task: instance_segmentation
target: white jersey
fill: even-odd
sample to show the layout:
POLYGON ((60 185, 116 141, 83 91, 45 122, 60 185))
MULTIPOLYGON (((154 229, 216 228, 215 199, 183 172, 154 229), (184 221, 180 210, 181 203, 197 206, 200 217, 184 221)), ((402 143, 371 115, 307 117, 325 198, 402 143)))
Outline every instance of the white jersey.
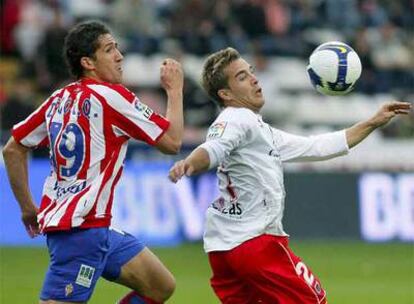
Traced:
POLYGON ((345 131, 341 131, 309 137, 297 136, 275 129, 263 121, 261 116, 246 108, 239 108, 227 107, 221 113, 209 129, 206 142, 199 146, 208 152, 210 160, 210 168, 217 167, 217 173, 219 184, 220 197, 213 202, 207 210, 204 239, 204 247, 206 252, 214 251, 229 250, 252 238, 264 234, 286 236, 282 223, 284 208, 285 191, 283 177, 283 162, 290 161, 306 161, 323 160, 347 154, 349 150, 346 139, 345 131))

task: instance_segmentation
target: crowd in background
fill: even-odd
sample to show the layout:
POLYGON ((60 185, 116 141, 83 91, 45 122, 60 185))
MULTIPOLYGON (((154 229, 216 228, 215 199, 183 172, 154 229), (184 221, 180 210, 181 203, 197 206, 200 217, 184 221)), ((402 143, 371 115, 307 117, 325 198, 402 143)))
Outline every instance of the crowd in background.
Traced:
MULTIPOLYGON (((259 54, 265 58, 275 56, 306 58, 319 43, 329 40, 339 40, 349 43, 358 53, 362 61, 364 71, 356 90, 364 94, 397 93, 401 96, 409 96, 414 90, 414 0, 193 0, 13 0, 3 0, 0 7, 1 21, 1 50, 0 99, 2 129, 7 130, 16 122, 28 115, 52 90, 67 82, 69 78, 62 56, 63 41, 68 29, 76 22, 91 18, 103 20, 111 26, 119 40, 124 54, 138 53, 144 56, 170 52, 172 47, 184 53, 202 57, 224 47, 233 46, 243 54, 259 54)), ((188 78, 185 90, 187 124, 200 127, 208 126, 215 114, 215 107, 200 90, 199 85, 188 78), (191 111, 201 110, 205 115, 191 116, 191 111)))

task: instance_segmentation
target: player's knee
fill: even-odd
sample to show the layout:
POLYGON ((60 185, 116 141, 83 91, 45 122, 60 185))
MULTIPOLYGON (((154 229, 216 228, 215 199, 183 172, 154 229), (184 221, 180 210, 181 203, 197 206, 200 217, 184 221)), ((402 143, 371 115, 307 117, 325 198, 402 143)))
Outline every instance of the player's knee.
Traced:
POLYGON ((175 279, 172 275, 168 277, 158 291, 159 300, 162 302, 163 302, 170 298, 174 292, 176 287, 176 283, 175 279))

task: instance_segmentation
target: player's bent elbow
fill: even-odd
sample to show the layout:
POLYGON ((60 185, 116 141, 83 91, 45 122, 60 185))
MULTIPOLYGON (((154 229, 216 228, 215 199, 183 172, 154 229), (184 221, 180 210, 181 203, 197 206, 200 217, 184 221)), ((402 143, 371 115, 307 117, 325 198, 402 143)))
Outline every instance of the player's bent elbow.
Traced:
POLYGON ((156 146, 162 153, 172 155, 178 154, 180 152, 182 144, 182 141, 180 140, 174 140, 168 137, 163 137, 158 143, 156 146))
POLYGON ((172 144, 165 148, 165 150, 163 151, 165 154, 174 155, 178 154, 180 152, 181 148, 181 141, 180 143, 176 143, 172 144))
POLYGON ((15 154, 15 152, 18 152, 17 145, 17 144, 13 138, 10 138, 10 139, 3 148, 2 150, 3 158, 6 159, 15 154))

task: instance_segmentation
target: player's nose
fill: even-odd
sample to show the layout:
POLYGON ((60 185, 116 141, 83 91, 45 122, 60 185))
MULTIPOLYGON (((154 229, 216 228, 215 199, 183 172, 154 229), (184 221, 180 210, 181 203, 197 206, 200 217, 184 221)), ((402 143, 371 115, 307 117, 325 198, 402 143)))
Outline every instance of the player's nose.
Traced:
POLYGON ((122 53, 118 50, 115 52, 117 52, 116 55, 116 61, 122 61, 124 57, 123 57, 122 53))
POLYGON ((252 75, 252 83, 255 87, 258 83, 258 80, 255 75, 252 75))

